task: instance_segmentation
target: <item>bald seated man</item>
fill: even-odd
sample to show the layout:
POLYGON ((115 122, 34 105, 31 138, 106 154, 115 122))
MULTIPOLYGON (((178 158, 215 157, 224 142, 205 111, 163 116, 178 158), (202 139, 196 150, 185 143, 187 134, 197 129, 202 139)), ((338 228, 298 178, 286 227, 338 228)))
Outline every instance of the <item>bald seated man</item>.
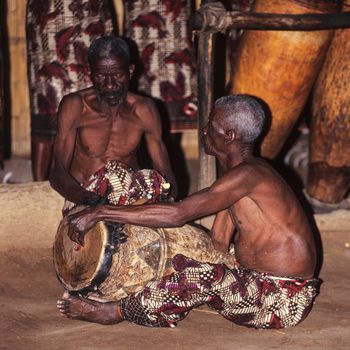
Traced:
POLYGON ((181 226, 190 221, 212 214, 217 214, 210 234, 217 250, 227 251, 234 233, 234 244, 238 267, 229 270, 224 264, 200 263, 182 255, 176 255, 173 260, 175 273, 160 280, 149 282, 143 291, 116 302, 101 303, 74 296, 58 300, 58 309, 66 317, 105 324, 117 323, 124 320, 151 327, 169 327, 185 317, 191 309, 205 303, 227 319, 239 325, 257 328, 284 328, 297 325, 308 315, 317 292, 318 280, 314 278, 316 259, 315 241, 307 217, 293 192, 276 171, 264 160, 253 155, 253 148, 262 132, 265 121, 265 114, 256 99, 246 94, 221 97, 216 102, 208 123, 203 130, 203 141, 207 154, 216 156, 223 170, 223 175, 209 187, 195 193, 178 203, 166 204, 153 204, 137 207, 94 206, 69 217, 71 227, 70 238, 76 242, 83 244, 84 233, 100 220, 105 220, 152 227, 174 227, 181 226))
MULTIPOLYGON (((102 200, 115 205, 130 204, 128 183, 132 183, 136 172, 140 170, 136 155, 142 138, 144 137, 155 170, 172 185, 172 196, 176 198, 177 190, 175 179, 171 168, 167 151, 162 139, 162 129, 159 114, 154 103, 151 99, 129 92, 129 83, 134 71, 134 66, 131 62, 130 52, 127 43, 120 38, 108 36, 96 39, 89 48, 88 55, 92 83, 91 87, 66 95, 61 101, 58 112, 58 129, 55 142, 54 153, 54 165, 49 178, 51 186, 73 205, 67 205, 65 209, 71 209, 74 204, 94 205, 102 200)), ((158 193, 157 184, 162 182, 154 172, 138 172, 137 177, 145 177, 144 183, 150 183, 150 188, 132 188, 141 198, 144 193, 158 193), (152 182, 155 177, 157 183, 152 182)))

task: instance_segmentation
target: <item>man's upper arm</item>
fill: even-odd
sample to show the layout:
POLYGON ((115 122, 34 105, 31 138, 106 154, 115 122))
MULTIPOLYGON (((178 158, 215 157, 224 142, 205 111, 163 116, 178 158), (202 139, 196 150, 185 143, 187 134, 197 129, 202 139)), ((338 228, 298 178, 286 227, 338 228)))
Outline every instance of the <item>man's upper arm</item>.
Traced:
MULTIPOLYGON (((162 129, 160 117, 159 113, 153 101, 145 97, 140 103, 138 103, 136 112, 141 120, 142 124, 144 130, 147 143, 148 144, 150 143, 149 147, 154 145, 152 143, 158 143, 163 144, 162 139, 162 129)), ((149 150, 150 152, 153 150, 149 150)))
POLYGON ((180 204, 180 208, 183 216, 185 217, 185 221, 217 213, 228 208, 245 196, 249 195, 257 182, 254 175, 251 174, 253 170, 251 166, 239 165, 224 175, 216 181, 209 187, 197 192, 183 200, 180 204))
POLYGON ((141 121, 145 135, 145 137, 149 153, 151 157, 154 168, 162 173, 164 175, 169 177, 171 170, 167 151, 162 139, 162 127, 160 117, 157 109, 153 101, 145 97, 138 105, 136 111, 141 121))
POLYGON ((59 106, 58 113, 58 128, 55 143, 54 156, 55 160, 55 164, 59 163, 61 165, 68 170, 73 155, 76 136, 76 132, 78 127, 80 115, 82 110, 82 104, 81 97, 76 94, 69 94, 63 98, 59 106))

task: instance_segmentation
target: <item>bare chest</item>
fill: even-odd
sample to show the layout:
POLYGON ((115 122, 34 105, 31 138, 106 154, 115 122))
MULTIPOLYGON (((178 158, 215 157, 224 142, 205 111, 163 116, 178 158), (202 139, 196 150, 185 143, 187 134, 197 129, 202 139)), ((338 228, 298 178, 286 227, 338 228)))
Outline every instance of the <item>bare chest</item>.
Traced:
POLYGON ((120 157, 126 157, 135 152, 140 142, 143 132, 142 126, 141 126, 137 117, 131 114, 127 116, 119 115, 121 114, 111 115, 99 115, 91 112, 90 114, 86 115, 78 129, 77 142, 78 149, 89 157, 116 159, 120 157))

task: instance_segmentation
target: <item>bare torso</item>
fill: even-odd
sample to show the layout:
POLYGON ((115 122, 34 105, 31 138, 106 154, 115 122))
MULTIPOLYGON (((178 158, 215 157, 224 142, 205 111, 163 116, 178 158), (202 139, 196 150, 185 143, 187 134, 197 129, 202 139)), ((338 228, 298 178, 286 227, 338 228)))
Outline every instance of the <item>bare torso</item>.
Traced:
POLYGON ((251 194, 242 198, 230 207, 231 217, 237 229, 235 237, 235 250, 238 262, 249 268, 263 272, 269 272, 277 275, 307 277, 312 276, 315 268, 316 256, 314 238, 306 216, 294 194, 279 175, 264 161, 256 160, 254 166, 255 175, 263 180, 254 189, 251 194))
POLYGON ((246 95, 243 102, 242 97, 234 97, 234 107, 225 100, 221 103, 230 105, 230 110, 215 105, 207 124, 203 129, 203 142, 206 153, 216 157, 220 165, 223 175, 210 186, 191 195, 180 202, 172 204, 155 204, 138 208, 117 208, 108 206, 100 207, 71 219, 77 236, 99 220, 109 220, 126 223, 154 227, 172 227, 181 226, 190 221, 215 213, 216 217, 211 232, 211 237, 216 249, 227 250, 236 226, 235 246, 237 261, 245 267, 279 276, 302 277, 307 278, 314 274, 316 262, 316 249, 312 231, 303 209, 293 192, 277 172, 263 159, 254 157, 252 135, 248 137, 244 130, 252 132, 254 127, 244 126, 242 115, 246 114, 254 121, 250 123, 256 125, 256 120, 264 120, 263 111, 256 106, 251 106, 246 95), (241 130, 235 122, 236 118, 241 121, 241 130))
POLYGON ((88 89, 79 92, 82 102, 82 109, 81 116, 78 123, 75 145, 75 151, 73 157, 70 171, 72 176, 80 182, 87 180, 93 174, 110 160, 118 160, 125 163, 134 168, 138 168, 136 156, 136 152, 142 136, 145 131, 143 127, 144 123, 135 110, 136 105, 142 103, 143 97, 130 93, 127 96, 126 103, 121 106, 114 109, 102 110, 96 100, 96 95, 93 89, 88 89))

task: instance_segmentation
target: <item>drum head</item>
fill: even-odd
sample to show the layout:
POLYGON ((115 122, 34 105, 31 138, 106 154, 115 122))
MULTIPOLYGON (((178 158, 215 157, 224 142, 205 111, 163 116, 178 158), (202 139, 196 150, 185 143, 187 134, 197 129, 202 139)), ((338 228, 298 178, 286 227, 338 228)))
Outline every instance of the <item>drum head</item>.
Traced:
POLYGON ((68 224, 65 217, 60 224, 56 236, 53 249, 54 265, 58 278, 67 290, 72 291, 79 291, 85 288, 93 289, 99 283, 107 276, 109 267, 111 262, 111 254, 106 254, 106 248, 108 248, 108 234, 106 226, 102 221, 98 223, 85 234, 85 245, 81 246, 71 240, 68 236, 68 224))

